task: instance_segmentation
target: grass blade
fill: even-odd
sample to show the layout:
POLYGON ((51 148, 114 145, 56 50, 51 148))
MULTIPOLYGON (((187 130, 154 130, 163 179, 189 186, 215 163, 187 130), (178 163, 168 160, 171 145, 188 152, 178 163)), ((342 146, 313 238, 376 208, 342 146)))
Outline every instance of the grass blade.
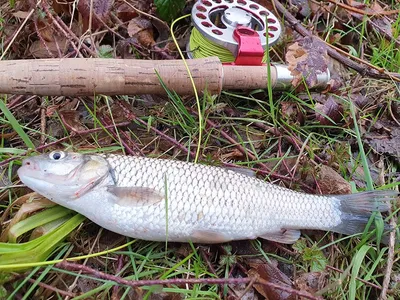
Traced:
POLYGON ((2 99, 0 102, 0 109, 3 113, 4 115, 10 123, 10 124, 13 128, 18 134, 28 148, 33 149, 35 148, 35 146, 29 137, 24 131, 21 126, 7 107, 4 101, 2 99))

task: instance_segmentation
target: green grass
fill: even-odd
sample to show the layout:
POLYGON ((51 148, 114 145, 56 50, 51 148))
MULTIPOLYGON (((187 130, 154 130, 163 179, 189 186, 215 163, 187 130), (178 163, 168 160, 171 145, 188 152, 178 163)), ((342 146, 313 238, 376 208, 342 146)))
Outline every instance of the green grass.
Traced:
MULTIPOLYGON (((289 255, 279 250, 265 250, 261 243, 247 244, 254 252, 253 256, 268 261, 279 261, 284 264, 293 265, 298 273, 324 270, 325 264, 331 264, 345 273, 338 273, 329 270, 330 275, 323 294, 329 298, 363 299, 377 292, 375 289, 359 281, 360 278, 379 286, 382 280, 382 273, 377 271, 385 267, 388 247, 375 247, 371 242, 374 237, 355 236, 338 238, 331 242, 329 233, 319 237, 308 235, 299 241, 299 246, 291 248, 297 255, 289 255), (338 248, 337 253, 330 251, 338 248)), ((102 261, 101 269, 126 279, 138 280, 155 279, 226 277, 237 263, 246 263, 247 256, 231 252, 221 255, 215 246, 211 246, 213 253, 211 261, 217 273, 211 272, 196 246, 168 244, 168 251, 163 243, 141 241, 130 245, 126 249, 108 253, 96 260, 96 264, 102 261), (115 274, 113 270, 117 258, 124 262, 121 268, 115 274)), ((206 115, 204 120, 209 119, 219 126, 205 129, 202 150, 204 159, 208 154, 231 153, 239 145, 255 156, 254 160, 245 154, 236 165, 258 168, 260 163, 266 164, 271 167, 272 172, 285 173, 298 159, 294 145, 282 144, 282 137, 267 133, 252 124, 259 121, 267 126, 272 126, 270 115, 265 113, 265 119, 260 120, 251 116, 256 114, 260 105, 268 105, 240 95, 238 102, 245 100, 249 105, 240 104, 236 108, 243 116, 228 116, 218 110, 206 115), (221 134, 221 130, 229 131, 238 143, 232 144, 221 134), (215 144, 223 145, 216 148, 215 144)), ((365 176, 365 181, 368 188, 377 187, 371 176, 368 161, 370 153, 365 151, 357 117, 361 113, 352 104, 348 104, 348 115, 355 121, 347 128, 338 125, 321 126, 312 119, 301 125, 277 118, 277 128, 286 128, 285 133, 304 141, 299 147, 308 147, 309 161, 324 152, 327 147, 335 154, 335 149, 341 149, 342 155, 335 156, 333 163, 337 164, 344 177, 351 181, 353 176, 345 166, 350 159, 353 169, 362 166, 365 176), (344 146, 341 142, 349 139, 355 139, 355 145, 359 148, 344 146)), ((155 140, 152 128, 165 124, 175 129, 167 133, 178 142, 195 140, 198 134, 197 120, 190 111, 190 107, 176 97, 172 102, 159 106, 158 116, 153 115, 148 126, 136 124, 135 139, 153 141, 151 148, 158 149, 164 155, 174 155, 175 159, 187 159, 187 153, 173 153, 171 148, 160 145, 160 141, 155 140)), ((86 299, 93 296, 110 297, 116 284, 90 275, 79 275, 78 273, 57 268, 50 264, 44 267, 44 272, 40 272, 38 267, 29 273, 28 278, 35 279, 35 284, 20 279, 13 284, 14 293, 25 291, 30 296, 37 288, 37 282, 52 283, 49 273, 63 274, 73 280, 78 277, 92 282, 96 287, 90 291, 79 295, 77 299, 86 299)), ((143 287, 144 297, 148 297, 153 293, 171 292, 180 294, 193 299, 215 298, 228 292, 227 286, 219 287, 212 285, 196 284, 187 289, 178 286, 160 287, 143 287)), ((110 152, 121 151, 121 143, 103 125, 96 109, 88 111, 94 125, 104 130, 87 136, 86 143, 100 146, 100 140, 105 136, 109 138, 109 146, 96 149, 88 149, 83 152, 110 152)), ((64 243, 53 252, 51 259, 56 260, 60 257, 75 257, 83 254, 70 243, 64 243)), ((313 174, 316 163, 310 165, 302 162, 292 180, 292 188, 300 189, 296 182, 300 179, 299 175, 309 169, 313 174)), ((85 145, 83 139, 70 138, 65 148, 76 149, 85 145)), ((79 244, 93 238, 82 229, 75 236, 79 244)), ((104 107, 112 115, 112 106, 103 98, 96 101, 97 105, 104 107)), ((18 226, 28 226, 21 233, 40 225, 27 219, 18 226)), ((23 155, 23 151, 4 150, 4 157, 23 155)), ((132 288, 119 286, 123 298, 134 292, 132 288)), ((209 102, 207 109, 213 111, 213 106, 218 107, 219 101, 209 102)), ((312 104, 300 102, 306 111, 313 108, 312 104)), ((280 101, 287 101, 287 94, 276 100, 278 109, 280 101)), ((38 215, 30 217, 46 223, 52 220, 45 220, 38 215)), ((387 187, 394 188, 399 184, 388 180, 387 187)), ((149 143, 139 142, 144 147, 149 149, 149 143)), ((380 239, 383 230, 375 230, 380 233, 376 238, 380 239)), ((57 218, 48 210, 43 212, 57 218)), ((25 128, 20 123, 16 128, 25 128)), ((235 96, 229 100, 234 104, 235 96)), ((23 263, 25 267, 35 265, 23 263)), ((275 180, 272 173, 268 178, 275 180)), ((100 250, 94 250, 94 255, 100 250)))
MULTIPOLYGON (((179 96, 171 90, 156 104, 148 105, 146 97, 94 97, 93 101, 81 97, 77 110, 84 115, 84 125, 92 132, 80 134, 70 132, 56 113, 45 120, 62 133, 58 138, 40 130, 40 121, 22 109, 8 109, 10 100, 4 97, 0 102, 0 162, 12 160, 1 168, 1 175, 18 185, 15 170, 24 156, 36 152, 42 134, 48 144, 63 139, 60 143, 43 148, 48 151, 60 148, 88 153, 127 153, 138 149, 145 155, 222 166, 228 163, 258 171, 260 179, 295 190, 318 194, 318 167, 324 162, 350 183, 353 191, 380 189, 399 189, 398 175, 398 160, 386 153, 375 153, 366 143, 367 134, 385 135, 377 128, 382 122, 385 127, 398 128, 388 109, 389 103, 398 104, 398 86, 393 82, 367 78, 360 79, 348 70, 352 74, 341 90, 331 95, 344 107, 343 120, 335 123, 326 115, 331 124, 323 126, 314 116, 322 112, 316 108, 319 96, 309 91, 301 94, 297 91, 274 92, 270 87, 264 91, 224 92, 219 96, 205 95, 196 99, 179 96), (289 118, 281 111, 284 102, 294 103, 298 114, 304 116, 302 121, 289 118), (117 100, 133 106, 136 119, 130 120, 118 105, 117 100), (356 106, 353 96, 359 92, 369 99, 365 108, 356 106), (129 126, 116 127, 116 123, 129 120, 129 126), (162 131, 165 136, 156 133, 162 131)), ((117 295, 121 299, 140 298, 149 299, 153 295, 177 294, 188 299, 216 299, 237 293, 229 285, 193 284, 184 285, 148 286, 137 289, 92 275, 58 268, 55 264, 66 259, 121 278, 138 281, 151 279, 224 278, 248 275, 240 269, 250 270, 254 264, 267 263, 277 264, 293 282, 305 275, 319 276, 316 272, 322 272, 321 284, 315 293, 327 299, 376 299, 380 294, 390 251, 389 245, 379 244, 384 235, 384 224, 397 214, 399 209, 396 205, 392 214, 383 214, 381 218, 371 218, 369 224, 376 229, 350 236, 321 232, 304 232, 300 240, 293 245, 279 245, 261 240, 230 243, 226 245, 198 245, 174 243, 162 243, 133 240, 110 233, 80 216, 60 207, 51 208, 35 213, 13 226, 7 243, 0 243, 0 293, 7 294, 4 299, 40 297, 46 292, 60 299, 65 297, 40 286, 42 282, 66 292, 72 286, 77 299, 99 298, 108 299, 117 295), (50 226, 46 235, 29 240, 33 229, 50 226), (83 282, 91 287, 88 291, 80 288, 76 281, 83 282), (20 276, 9 272, 21 272, 20 276)), ((400 53, 397 46, 369 27, 370 17, 363 17, 359 22, 347 21, 341 29, 336 26, 332 17, 322 33, 327 37, 339 32, 341 38, 354 37, 354 43, 337 45, 351 50, 354 55, 388 71, 399 72, 400 53)), ((26 191, 12 186, 0 189, 0 219, 8 207, 26 191)), ((392 274, 400 274, 399 247, 396 245, 392 274)), ((400 18, 392 17, 392 38, 399 38, 400 18)), ((4 220, 3 229, 20 208, 20 204, 14 206, 4 220)), ((392 281, 390 287, 393 300, 400 294, 400 286, 392 281)), ((60 105, 60 99, 48 96, 45 107, 60 105)), ((40 104, 34 100, 30 110, 38 109, 40 104)), ((307 19, 311 28, 321 28, 307 19)), ((399 224, 394 229, 399 237, 399 224)))

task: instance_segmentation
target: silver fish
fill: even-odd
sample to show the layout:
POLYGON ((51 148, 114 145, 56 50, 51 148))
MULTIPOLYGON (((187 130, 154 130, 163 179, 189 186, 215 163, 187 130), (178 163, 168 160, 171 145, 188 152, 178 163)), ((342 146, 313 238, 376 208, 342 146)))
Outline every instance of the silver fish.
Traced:
POLYGON ((146 240, 215 243, 237 240, 261 238, 283 243, 294 243, 300 236, 300 229, 317 229, 347 234, 362 233, 373 211, 386 211, 390 209, 390 201, 396 199, 397 191, 378 191, 336 196, 320 196, 296 192, 229 169, 177 161, 117 155, 80 154, 70 152, 54 151, 48 154, 31 157, 24 160, 18 174, 23 183, 38 193, 59 204, 82 214, 100 226, 123 235, 146 240))

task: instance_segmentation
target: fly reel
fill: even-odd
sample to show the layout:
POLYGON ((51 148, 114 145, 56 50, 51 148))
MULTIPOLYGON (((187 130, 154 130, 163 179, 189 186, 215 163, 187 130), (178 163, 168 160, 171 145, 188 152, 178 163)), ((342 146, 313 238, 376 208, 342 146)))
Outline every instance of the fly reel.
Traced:
POLYGON ((239 65, 260 65, 266 61, 265 51, 277 42, 280 36, 282 30, 279 20, 268 10, 255 2, 247 0, 200 0, 194 4, 191 15, 194 26, 188 46, 188 51, 190 58, 199 58, 211 56, 216 56, 220 58, 223 63, 233 63, 239 65))

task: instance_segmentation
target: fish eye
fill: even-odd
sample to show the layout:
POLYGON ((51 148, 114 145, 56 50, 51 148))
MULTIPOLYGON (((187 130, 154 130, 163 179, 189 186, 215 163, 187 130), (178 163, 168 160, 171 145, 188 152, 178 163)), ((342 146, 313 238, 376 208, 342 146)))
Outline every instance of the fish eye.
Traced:
POLYGON ((53 160, 60 160, 64 158, 66 156, 65 152, 61 151, 54 151, 49 154, 49 158, 53 160))

